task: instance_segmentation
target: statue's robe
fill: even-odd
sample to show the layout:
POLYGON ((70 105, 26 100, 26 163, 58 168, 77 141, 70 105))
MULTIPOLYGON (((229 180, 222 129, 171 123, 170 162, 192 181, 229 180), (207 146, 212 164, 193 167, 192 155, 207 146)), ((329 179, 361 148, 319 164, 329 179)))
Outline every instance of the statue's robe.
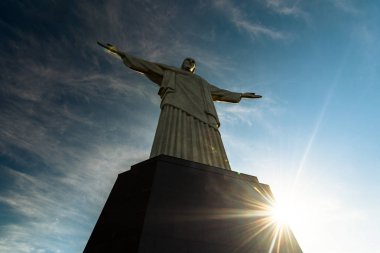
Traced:
POLYGON ((126 54, 126 56, 123 60, 124 64, 136 71, 143 73, 151 80, 160 86, 159 93, 161 100, 161 112, 152 148, 150 158, 163 154, 222 168, 231 170, 218 128, 220 124, 216 110, 213 101, 223 101, 236 103, 241 100, 241 93, 232 92, 222 89, 210 84, 205 80, 197 75, 184 70, 158 63, 154 63, 139 59, 126 54))

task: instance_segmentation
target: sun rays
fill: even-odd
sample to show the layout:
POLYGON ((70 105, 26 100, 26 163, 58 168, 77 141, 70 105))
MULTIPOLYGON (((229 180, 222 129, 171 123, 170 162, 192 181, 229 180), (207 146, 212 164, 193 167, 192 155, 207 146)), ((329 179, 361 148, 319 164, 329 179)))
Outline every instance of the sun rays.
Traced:
POLYGON ((189 210, 185 213, 179 209, 177 213, 174 209, 171 217, 176 217, 176 220, 182 222, 202 222, 206 220, 212 224, 218 223, 229 224, 227 228, 232 237, 239 241, 239 247, 233 252, 248 252, 252 250, 259 252, 275 253, 296 252, 302 252, 291 229, 292 224, 297 218, 297 214, 294 210, 294 202, 282 200, 278 201, 275 200, 269 187, 263 184, 255 184, 244 189, 240 189, 229 193, 225 200, 236 208, 197 209, 189 210), (246 191, 251 192, 248 195, 246 191))
POLYGON ((261 238, 269 242, 269 248, 267 243, 265 252, 271 253, 290 252, 302 252, 290 228, 292 223, 298 218, 294 208, 294 203, 289 198, 288 201, 283 199, 279 201, 275 200, 269 188, 253 187, 254 190, 261 196, 254 201, 250 201, 252 206, 253 211, 250 211, 248 217, 257 218, 252 221, 247 223, 246 226, 250 228, 245 231, 249 234, 246 238, 245 243, 248 243, 256 238, 261 238))

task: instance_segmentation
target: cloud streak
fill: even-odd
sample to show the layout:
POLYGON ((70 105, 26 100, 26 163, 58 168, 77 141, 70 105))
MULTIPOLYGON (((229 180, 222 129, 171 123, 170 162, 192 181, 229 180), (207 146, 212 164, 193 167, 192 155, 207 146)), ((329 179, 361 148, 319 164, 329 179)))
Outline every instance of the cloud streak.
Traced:
POLYGON ((357 8, 355 6, 352 2, 353 1, 347 0, 329 0, 337 9, 346 13, 354 15, 357 15, 361 13, 361 11, 357 8))
POLYGON ((226 15, 226 16, 237 28, 246 32, 254 38, 257 38, 262 36, 269 37, 273 39, 285 39, 288 37, 285 33, 269 28, 264 25, 251 22, 246 16, 241 9, 237 7, 231 2, 228 0, 216 0, 212 2, 216 8, 226 15))
MULTIPOLYGON (((62 166, 51 167, 51 171, 28 173, 21 172, 4 166, 0 168, 2 175, 6 175, 10 180, 11 185, 7 191, 3 191, 0 199, 0 203, 9 207, 21 217, 23 221, 3 225, 0 230, 1 235, 0 248, 4 252, 28 252, 42 250, 54 252, 82 251, 89 234, 84 234, 83 227, 87 227, 89 232, 98 215, 117 174, 128 169, 130 165, 144 159, 146 155, 145 149, 139 149, 127 145, 109 146, 103 144, 96 150, 79 152, 78 157, 69 156, 62 160, 53 162, 62 162, 62 166), (65 163, 66 159, 76 160, 77 162, 65 163), (67 244, 74 244, 65 251, 67 244), (38 235, 31 231, 39 231, 38 235)), ((53 154, 60 151, 49 150, 54 157, 57 157, 53 154)), ((41 157, 45 161, 49 161, 49 157, 41 157)))
POLYGON ((300 1, 291 1, 291 2, 283 0, 266 0, 266 4, 268 8, 277 13, 283 15, 296 17, 296 18, 300 17, 305 19, 309 19, 309 15, 304 11, 298 7, 298 2, 300 1))

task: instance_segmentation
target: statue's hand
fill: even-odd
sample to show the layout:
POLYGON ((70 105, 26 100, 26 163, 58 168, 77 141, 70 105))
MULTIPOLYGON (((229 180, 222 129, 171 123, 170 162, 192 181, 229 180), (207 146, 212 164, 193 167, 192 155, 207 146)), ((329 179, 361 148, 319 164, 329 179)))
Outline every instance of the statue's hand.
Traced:
POLYGON ((97 42, 97 44, 108 50, 110 52, 117 55, 122 58, 126 57, 125 56, 125 54, 114 46, 114 45, 108 43, 106 44, 100 43, 102 42, 97 42))
POLYGON ((260 95, 256 95, 255 93, 251 93, 247 92, 248 93, 242 93, 241 97, 244 98, 262 98, 262 96, 260 95))

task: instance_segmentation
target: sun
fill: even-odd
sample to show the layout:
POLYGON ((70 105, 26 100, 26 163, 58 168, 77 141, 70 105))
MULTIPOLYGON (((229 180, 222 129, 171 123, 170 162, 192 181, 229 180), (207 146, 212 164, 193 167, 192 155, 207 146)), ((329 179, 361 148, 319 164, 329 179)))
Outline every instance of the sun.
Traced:
POLYGON ((273 205, 271 209, 270 214, 272 218, 277 225, 293 225, 297 218, 297 213, 294 207, 293 201, 289 200, 277 200, 273 205))

